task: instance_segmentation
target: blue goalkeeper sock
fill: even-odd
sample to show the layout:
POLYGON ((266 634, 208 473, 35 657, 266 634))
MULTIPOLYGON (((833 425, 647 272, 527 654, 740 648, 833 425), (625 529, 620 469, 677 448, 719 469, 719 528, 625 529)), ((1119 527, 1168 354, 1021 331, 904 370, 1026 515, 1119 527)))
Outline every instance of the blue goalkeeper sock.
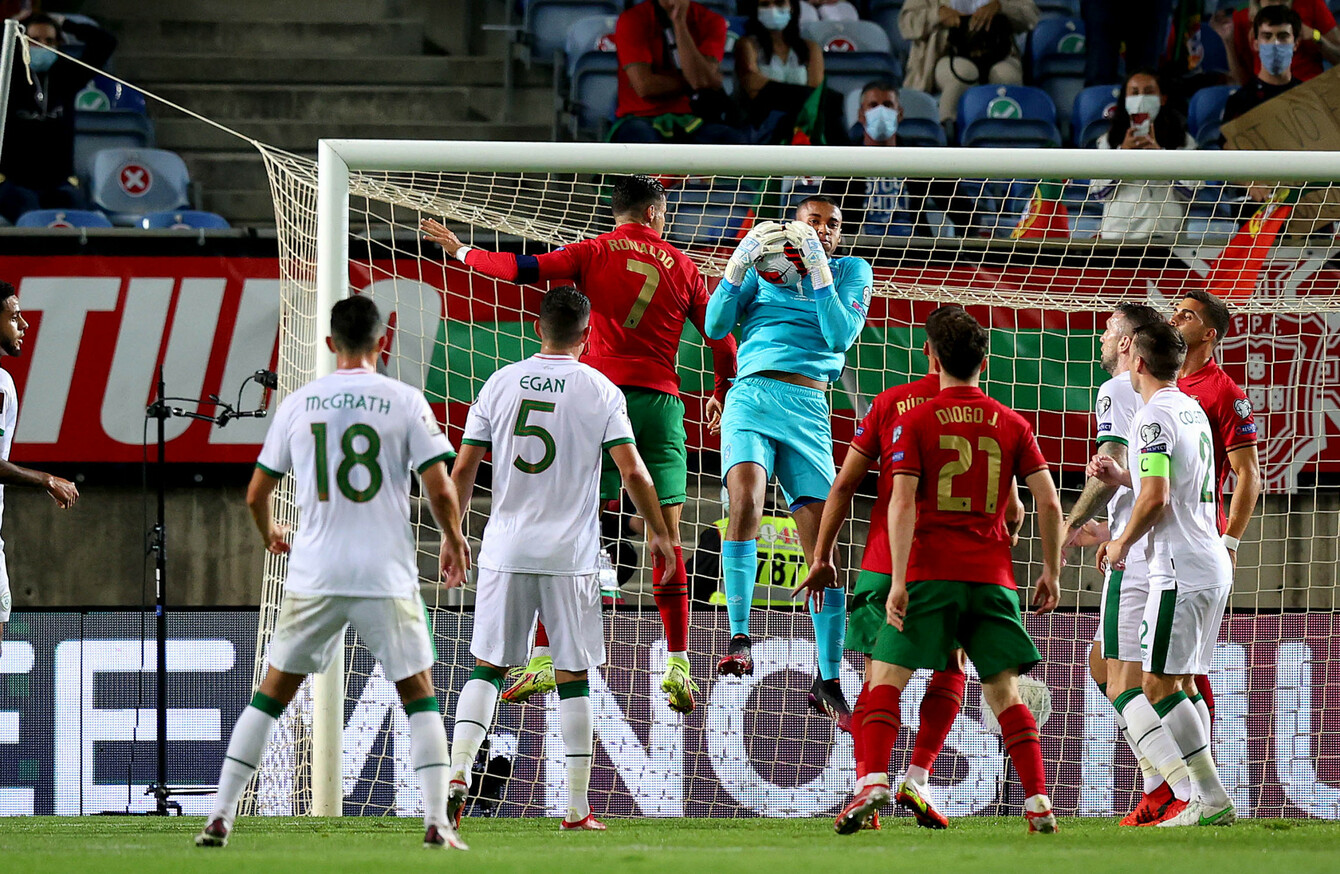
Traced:
POLYGON ((757 545, 754 539, 740 541, 722 541, 722 569, 729 621, 732 635, 749 634, 749 612, 752 604, 757 570, 757 545))
POLYGON ((817 657, 820 677, 824 680, 831 680, 839 677, 845 642, 846 623, 845 588, 829 588, 824 591, 824 602, 821 610, 816 611, 811 601, 809 608, 815 634, 817 657))

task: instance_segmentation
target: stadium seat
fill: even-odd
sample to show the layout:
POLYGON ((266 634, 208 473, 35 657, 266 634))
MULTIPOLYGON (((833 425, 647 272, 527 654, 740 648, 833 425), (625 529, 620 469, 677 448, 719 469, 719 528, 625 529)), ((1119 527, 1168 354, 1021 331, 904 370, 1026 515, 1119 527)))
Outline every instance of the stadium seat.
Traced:
POLYGON ((1109 129, 1112 116, 1121 97, 1121 88, 1118 84, 1110 86, 1093 86, 1081 90, 1074 101, 1071 117, 1071 125, 1073 133, 1073 144, 1079 148, 1089 148, 1109 129))
POLYGON ((564 50, 567 35, 572 25, 583 18, 605 15, 617 16, 622 10, 622 4, 613 0, 528 0, 525 4, 522 31, 531 62, 545 64, 552 63, 557 55, 564 50))
POLYGON ((882 27, 890 42, 892 52, 901 64, 905 65, 912 41, 905 39, 898 24, 898 20, 904 0, 871 0, 867 18, 882 27))
POLYGON ((120 226, 138 226, 145 215, 166 210, 181 210, 189 205, 188 193, 189 175, 182 159, 173 152, 155 149, 118 149, 103 149, 94 156, 90 180, 91 200, 95 206, 107 213, 113 224, 120 226))
POLYGON ((735 15, 737 10, 737 4, 736 0, 697 0, 698 3, 719 14, 727 17, 735 15))
POLYGON ((1056 109, 1050 97, 1040 89, 1027 86, 993 85, 979 85, 968 89, 960 100, 958 115, 960 145, 980 147, 1058 147, 1061 143, 1061 135, 1056 126, 1056 109))
POLYGON ((112 109, 104 111, 76 111, 74 117, 75 134, 74 143, 74 166, 76 175, 86 187, 92 167, 93 157, 99 151, 112 148, 151 148, 156 144, 152 119, 137 111, 112 109))
POLYGON ((1057 18, 1041 21, 1029 37, 1029 54, 1032 83, 1046 91, 1057 108, 1060 126, 1068 128, 1070 121, 1070 113, 1078 94, 1084 87, 1086 59, 1086 40, 1083 20, 1076 18, 1057 18))
POLYGON ((1227 73, 1229 68, 1227 50, 1221 38, 1213 29, 1208 22, 1201 24, 1200 39, 1203 50, 1201 69, 1205 72, 1214 72, 1227 73))
POLYGON ((696 244, 705 245, 733 244, 746 230, 745 226, 751 212, 752 195, 730 190, 715 190, 703 188, 679 188, 667 192, 667 240, 678 245, 696 244))
POLYGON ((872 21, 824 21, 810 22, 802 28, 802 35, 817 42, 824 50, 825 75, 828 87, 843 94, 860 87, 873 79, 887 79, 898 85, 902 77, 902 67, 892 53, 889 37, 881 27, 872 21))
POLYGON ((25 212, 16 220, 15 227, 39 228, 109 228, 113 226, 106 216, 97 211, 71 209, 65 210, 45 209, 25 212))
POLYGON ((190 210, 152 212, 142 218, 140 225, 143 229, 196 230, 194 229, 215 230, 229 229, 231 225, 224 217, 213 212, 190 210))
MULTIPOLYGON (((938 101, 930 95, 917 89, 903 88, 898 91, 904 114, 897 133, 903 145, 932 147, 947 145, 947 138, 943 127, 939 122, 938 101)), ((847 94, 844 106, 845 118, 849 129, 856 125, 859 113, 861 88, 856 88, 847 94)))
POLYGON ((76 96, 75 104, 76 110, 91 111, 126 110, 142 113, 146 113, 146 102, 142 92, 125 86, 99 73, 76 96))
POLYGON ((583 135, 599 138, 603 132, 602 127, 613 115, 617 93, 617 55, 615 50, 614 35, 617 16, 599 15, 582 19, 574 23, 568 32, 565 47, 569 85, 567 110, 572 123, 573 138, 583 135))
POLYGON ((1237 90, 1236 86, 1223 85, 1203 88, 1192 95, 1188 107, 1188 129, 1196 140, 1198 148, 1210 148, 1218 146, 1224 110, 1228 97, 1237 90))
POLYGON ((1040 19, 1044 21, 1059 18, 1079 18, 1081 14, 1080 4, 1079 0, 1037 0, 1037 5, 1040 15, 1040 19))

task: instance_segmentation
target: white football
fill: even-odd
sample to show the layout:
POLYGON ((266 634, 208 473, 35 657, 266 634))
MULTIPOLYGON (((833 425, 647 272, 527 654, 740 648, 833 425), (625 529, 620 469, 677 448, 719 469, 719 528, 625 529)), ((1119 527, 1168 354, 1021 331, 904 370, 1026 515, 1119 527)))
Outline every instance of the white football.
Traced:
POLYGON ((791 257, 799 261, 799 254, 789 242, 780 247, 767 252, 757 261, 756 268, 759 277, 774 285, 793 288, 799 285, 802 274, 791 257), (792 254, 789 258, 788 251, 792 254))
MULTIPOLYGON (((1021 700, 1033 715, 1038 729, 1042 728, 1052 715, 1052 697, 1049 687, 1041 680, 1026 675, 1018 677, 1018 689, 1021 700)), ((989 733, 1000 735, 1000 726, 983 695, 981 704, 983 725, 989 733)))

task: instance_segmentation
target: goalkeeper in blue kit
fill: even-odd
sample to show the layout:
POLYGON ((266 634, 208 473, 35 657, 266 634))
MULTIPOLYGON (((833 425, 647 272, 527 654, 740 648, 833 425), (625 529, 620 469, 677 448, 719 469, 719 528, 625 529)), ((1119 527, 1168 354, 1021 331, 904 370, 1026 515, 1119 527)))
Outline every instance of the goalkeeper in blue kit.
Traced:
MULTIPOLYGON (((737 378, 727 395, 721 427, 722 470, 732 512, 722 545, 722 568, 731 632, 728 654, 719 661, 718 674, 740 676, 753 673, 749 621, 757 564, 756 540, 769 479, 775 474, 796 521, 807 563, 812 563, 824 502, 835 475, 827 389, 842 373, 847 353, 864 325, 874 280, 869 263, 858 257, 833 257, 841 241, 842 214, 835 200, 816 195, 801 202, 791 223, 762 222, 737 247, 708 303, 705 325, 708 338, 721 339, 738 325, 741 333, 737 378), (791 285, 778 285, 761 278, 756 266, 763 257, 783 250, 800 269, 800 279, 791 285)), ((810 707, 835 719, 843 730, 850 730, 850 712, 838 682, 846 631, 845 592, 840 588, 810 590, 807 597, 814 626, 819 674, 810 690, 810 707)))

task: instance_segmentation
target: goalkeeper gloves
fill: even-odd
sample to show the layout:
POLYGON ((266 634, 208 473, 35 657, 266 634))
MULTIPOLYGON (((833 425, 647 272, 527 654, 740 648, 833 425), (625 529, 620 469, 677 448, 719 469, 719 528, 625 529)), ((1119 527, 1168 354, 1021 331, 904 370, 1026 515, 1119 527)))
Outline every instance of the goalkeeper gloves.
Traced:
POLYGON ((799 253, 803 267, 810 279, 813 288, 817 296, 833 286, 833 278, 827 255, 815 229, 807 223, 793 220, 785 226, 785 237, 799 253))
POLYGON ((755 225, 738 245, 728 260, 724 272, 724 278, 731 286, 740 287, 748 270, 767 252, 781 247, 787 237, 786 229, 775 222, 767 221, 755 225))

